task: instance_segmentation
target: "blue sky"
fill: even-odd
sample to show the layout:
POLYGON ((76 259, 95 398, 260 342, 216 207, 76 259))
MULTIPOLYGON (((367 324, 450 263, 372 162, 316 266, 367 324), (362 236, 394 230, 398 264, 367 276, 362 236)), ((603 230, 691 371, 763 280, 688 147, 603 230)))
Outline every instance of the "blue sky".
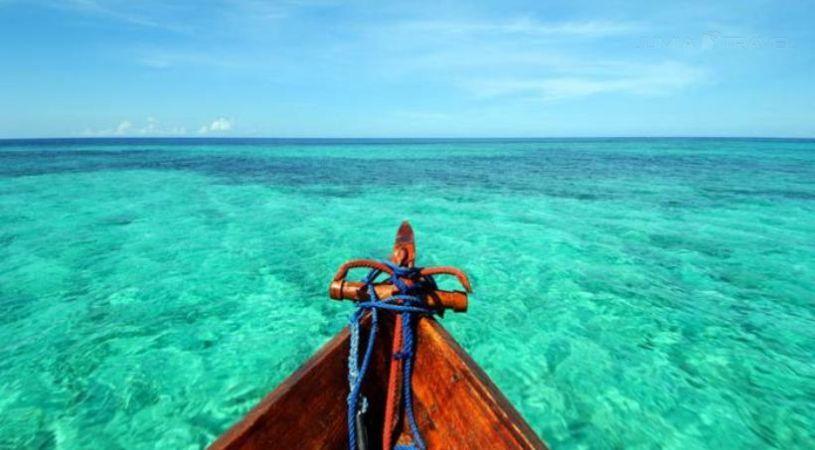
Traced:
POLYGON ((147 136, 390 137, 619 136, 815 136, 815 2, 753 1, 692 2, 530 1, 450 2, 446 1, 368 2, 317 0, 266 1, 0 0, 0 137, 147 136))

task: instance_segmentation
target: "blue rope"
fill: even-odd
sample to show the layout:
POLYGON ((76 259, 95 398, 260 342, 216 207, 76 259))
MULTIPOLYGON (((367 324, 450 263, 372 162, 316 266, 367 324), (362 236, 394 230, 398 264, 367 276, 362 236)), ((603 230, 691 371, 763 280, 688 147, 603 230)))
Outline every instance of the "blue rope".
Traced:
POLYGON ((393 450, 426 450, 415 419, 412 398, 412 383, 413 360, 415 345, 415 317, 419 314, 432 314, 434 311, 425 305, 421 295, 423 291, 436 289, 436 283, 432 277, 421 277, 420 269, 397 266, 388 261, 381 261, 393 271, 390 280, 400 293, 381 300, 376 294, 374 286, 375 280, 382 272, 376 269, 370 271, 363 281, 368 290, 369 300, 357 303, 357 309, 350 318, 349 382, 350 391, 347 399, 348 407, 347 417, 349 450, 357 450, 356 416, 358 412, 364 413, 367 409, 367 399, 360 396, 361 386, 372 356, 378 325, 378 310, 392 311, 402 316, 402 329, 403 337, 402 348, 393 358, 403 359, 403 401, 413 440, 413 445, 396 445, 393 450), (359 348, 360 322, 366 310, 371 310, 371 324, 367 343, 361 365, 359 361, 359 348), (408 286, 402 279, 411 279, 414 285, 408 286))

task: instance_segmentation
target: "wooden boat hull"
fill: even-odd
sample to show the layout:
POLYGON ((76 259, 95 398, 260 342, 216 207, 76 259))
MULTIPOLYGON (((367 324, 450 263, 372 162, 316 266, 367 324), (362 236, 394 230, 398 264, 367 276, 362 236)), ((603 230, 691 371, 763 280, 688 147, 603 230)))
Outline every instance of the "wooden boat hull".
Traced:
MULTIPOLYGON (((414 406, 417 420, 428 449, 543 449, 547 448, 487 376, 436 320, 425 318, 419 321, 417 332, 417 348, 413 378, 414 406)), ((347 449, 346 407, 349 334, 347 327, 331 340, 209 448, 213 450, 250 450, 284 448, 311 449, 347 449)), ((376 354, 362 390, 369 401, 369 449, 382 449, 379 431, 382 427, 391 338, 388 323, 394 318, 383 314, 375 349, 376 354)))
MULTIPOLYGON (((435 319, 421 316, 416 327, 414 368, 412 377, 413 407, 418 427, 428 449, 542 449, 546 447, 486 375, 435 319)), ((349 331, 345 328, 263 400, 242 420, 211 445, 211 450, 308 449, 345 449, 348 445, 347 415, 349 331)), ((362 394, 369 404, 364 423, 368 448, 390 450, 392 443, 406 443, 411 441, 404 414, 396 406, 400 393, 402 361, 391 357, 402 347, 401 316, 380 309, 378 330, 371 363, 362 383, 362 394), (399 384, 388 383, 399 379, 399 384)), ((382 271, 390 270, 374 260, 354 260, 343 264, 330 285, 329 294, 334 299, 367 299, 364 288, 345 281, 348 270, 355 267, 372 267, 382 271)), ((404 221, 397 232, 391 262, 402 267, 414 267, 416 252, 413 229, 404 221)), ((424 303, 463 312, 467 306, 466 291, 428 291, 424 303)), ((469 281, 464 273, 453 267, 416 269, 423 273, 452 275, 458 278, 464 288, 470 290, 469 281)), ((369 316, 363 318, 360 348, 365 348, 371 321, 369 316)), ((393 286, 376 285, 391 295, 393 286)))

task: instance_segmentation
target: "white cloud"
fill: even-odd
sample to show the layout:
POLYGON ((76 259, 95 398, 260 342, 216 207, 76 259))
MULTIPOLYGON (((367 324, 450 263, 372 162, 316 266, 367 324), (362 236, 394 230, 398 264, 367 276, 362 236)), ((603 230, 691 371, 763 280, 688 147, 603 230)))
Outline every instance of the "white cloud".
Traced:
POLYGON ((242 32, 248 25, 253 24, 259 27, 268 26, 269 21, 276 22, 287 18, 301 10, 328 7, 336 4, 334 0, 319 1, 291 0, 273 2, 266 0, 235 0, 219 2, 203 14, 198 2, 171 2, 156 0, 129 1, 125 0, 40 0, 42 4, 49 7, 116 22, 130 26, 148 29, 156 29, 183 35, 194 35, 211 31, 211 20, 217 20, 219 31, 228 30, 237 25, 242 32), (205 16, 204 21, 199 18, 205 16))
POLYGON ((150 135, 155 134, 158 130, 159 126, 158 121, 153 117, 151 116, 147 118, 147 123, 144 127, 139 130, 140 134, 146 135, 150 135))
POLYGON ((654 65, 630 64, 614 73, 610 73, 601 66, 593 71, 589 68, 569 75, 534 78, 510 78, 477 80, 468 84, 468 88, 478 96, 483 98, 507 96, 515 96, 546 101, 550 101, 608 93, 625 93, 639 95, 662 95, 676 91, 703 80, 705 75, 701 70, 677 62, 668 62, 654 65))
POLYGON ((252 66, 255 62, 241 60, 233 55, 221 52, 214 49, 209 49, 205 51, 193 51, 151 46, 139 46, 132 51, 133 62, 140 65, 154 69, 165 69, 174 67, 181 68, 192 66, 206 66, 223 69, 239 69, 252 66))
POLYGON ((119 135, 123 135, 127 133, 132 127, 132 123, 128 120, 124 120, 117 126, 114 134, 119 135))
POLYGON ((217 119, 211 124, 210 129, 213 131, 227 131, 231 129, 231 122, 224 118, 217 119))
POLYGON ((142 126, 135 123, 129 120, 122 120, 116 127, 99 129, 86 128, 85 130, 78 134, 82 136, 95 137, 124 136, 134 136, 138 135, 143 136, 182 136, 187 134, 187 129, 182 126, 168 126, 164 125, 154 117, 148 116, 142 126))
POLYGON ((475 99, 502 98, 509 100, 553 101, 611 93, 634 95, 666 95, 705 80, 706 71, 689 62, 653 60, 653 55, 644 54, 636 47, 644 33, 653 27, 645 22, 599 20, 561 21, 542 21, 530 16, 501 19, 403 21, 388 27, 380 25, 369 30, 368 41, 377 52, 374 69, 382 76, 408 82, 418 74, 425 80, 450 86, 472 94, 475 99))
POLYGON ((544 22, 528 17, 520 17, 512 19, 499 21, 418 21, 401 23, 398 27, 406 31, 417 32, 427 32, 439 34, 495 34, 540 36, 589 37, 599 37, 632 33, 643 29, 643 25, 632 22, 623 22, 599 20, 556 22, 544 22))
POLYGON ((97 0, 46 0, 43 4, 55 8, 73 11, 78 13, 105 18, 138 27, 155 28, 177 33, 190 34, 193 30, 187 23, 175 19, 175 17, 185 17, 184 13, 179 13, 178 7, 160 2, 128 2, 97 0))
POLYGON ((203 126, 199 128, 199 134, 214 133, 222 133, 230 131, 232 127, 232 121, 226 118, 221 117, 214 120, 211 124, 203 126))

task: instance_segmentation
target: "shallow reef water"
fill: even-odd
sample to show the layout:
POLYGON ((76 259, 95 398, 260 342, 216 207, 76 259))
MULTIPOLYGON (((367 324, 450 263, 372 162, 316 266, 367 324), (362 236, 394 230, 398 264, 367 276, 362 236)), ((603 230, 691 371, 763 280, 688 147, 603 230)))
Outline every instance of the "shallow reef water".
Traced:
POLYGON ((193 449, 207 445, 347 323, 351 305, 327 300, 327 284, 337 266, 350 257, 386 257, 400 221, 410 219, 416 231, 420 265, 457 265, 471 274, 475 290, 467 314, 446 314, 443 323, 491 377, 535 429, 554 449, 812 449, 815 439, 815 141, 714 139, 544 139, 532 140, 116 140, 0 141, 0 438, 0 449, 193 449))

